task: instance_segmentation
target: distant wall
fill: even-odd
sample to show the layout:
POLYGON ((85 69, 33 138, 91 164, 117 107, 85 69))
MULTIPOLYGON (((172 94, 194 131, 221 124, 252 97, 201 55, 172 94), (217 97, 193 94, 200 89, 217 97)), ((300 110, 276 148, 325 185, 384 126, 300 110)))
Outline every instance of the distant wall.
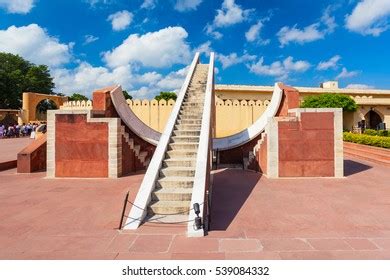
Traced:
MULTIPOLYGON (((248 101, 244 100, 216 100, 216 137, 226 137, 238 133, 252 125, 263 113, 266 109, 270 101, 268 100, 252 100, 248 101)), ((127 100, 128 105, 140 120, 153 129, 162 133, 175 103, 174 100, 165 101, 165 100, 137 100, 127 100)), ((92 108, 92 102, 76 102, 67 102, 60 108, 65 109, 73 109, 82 108, 88 109, 92 108)))

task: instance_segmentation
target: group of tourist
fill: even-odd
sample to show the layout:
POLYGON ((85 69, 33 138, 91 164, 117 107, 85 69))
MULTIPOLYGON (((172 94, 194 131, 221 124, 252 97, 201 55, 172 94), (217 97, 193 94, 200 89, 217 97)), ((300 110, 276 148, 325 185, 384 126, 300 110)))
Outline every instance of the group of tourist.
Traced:
POLYGON ((28 137, 35 136, 31 134, 35 134, 35 130, 37 129, 38 125, 37 123, 31 123, 20 125, 16 124, 6 125, 0 123, 0 138, 11 138, 28 137))

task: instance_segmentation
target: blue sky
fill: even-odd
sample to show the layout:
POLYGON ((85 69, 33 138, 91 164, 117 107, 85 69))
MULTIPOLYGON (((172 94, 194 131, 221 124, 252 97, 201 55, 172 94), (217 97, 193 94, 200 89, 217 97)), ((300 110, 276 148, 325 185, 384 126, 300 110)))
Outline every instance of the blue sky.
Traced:
POLYGON ((390 89, 390 32, 389 28, 390 0, 337 0, 333 1, 289 0, 268 1, 264 0, 60 0, 0 0, 0 50, 21 55, 34 63, 49 65, 58 91, 67 94, 79 92, 90 96, 94 89, 114 84, 120 84, 134 96, 140 98, 152 98, 158 91, 179 89, 186 73, 186 68, 196 51, 202 51, 202 61, 207 63, 210 50, 217 53, 217 83, 228 84, 270 85, 278 80, 294 86, 318 86, 320 82, 337 79, 342 87, 376 88, 390 89))

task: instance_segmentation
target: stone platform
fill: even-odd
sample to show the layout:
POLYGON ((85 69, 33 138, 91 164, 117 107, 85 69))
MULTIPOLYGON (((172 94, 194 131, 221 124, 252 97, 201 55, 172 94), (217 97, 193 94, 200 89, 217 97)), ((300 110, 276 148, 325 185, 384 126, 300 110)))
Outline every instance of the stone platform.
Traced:
POLYGON ((352 158, 346 158, 345 163, 346 179, 268 179, 257 173, 238 170, 217 170, 214 180, 211 230, 208 236, 201 238, 186 238, 184 226, 144 226, 137 230, 122 232, 117 230, 125 194, 130 189, 130 201, 134 199, 144 174, 135 175, 118 179, 45 179, 45 173, 16 174, 16 169, 0 172, 0 259, 390 259, 390 168, 352 158))

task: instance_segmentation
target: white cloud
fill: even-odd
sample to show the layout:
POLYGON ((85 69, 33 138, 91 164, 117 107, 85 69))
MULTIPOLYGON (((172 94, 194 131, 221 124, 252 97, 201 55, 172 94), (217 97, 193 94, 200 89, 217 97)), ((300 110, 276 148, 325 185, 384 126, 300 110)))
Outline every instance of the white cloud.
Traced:
POLYGON ((131 79, 132 75, 130 66, 121 66, 111 71, 105 67, 94 67, 86 62, 81 62, 77 68, 71 70, 67 69, 54 69, 52 72, 56 86, 56 91, 67 94, 80 93, 90 96, 94 90, 104 87, 121 84, 124 89, 133 87, 131 79))
POLYGON ((136 82, 142 84, 154 84, 158 82, 158 81, 162 79, 162 75, 154 71, 152 72, 148 72, 144 74, 139 76, 136 78, 136 82))
POLYGON ((99 4, 110 4, 114 1, 116 0, 84 0, 84 2, 88 3, 91 7, 95 7, 99 4))
POLYGON ((369 85, 363 84, 350 84, 345 87, 348 89, 374 89, 375 87, 369 85))
POLYGON ((339 60, 341 59, 341 56, 337 55, 335 55, 327 61, 322 61, 318 64, 317 69, 318 70, 324 70, 333 69, 337 69, 339 60))
POLYGON ((174 7, 175 9, 176 10, 181 12, 193 10, 196 10, 198 6, 202 3, 203 0, 176 0, 176 3, 174 7))
POLYGON ((248 65, 249 71, 258 75, 273 76, 279 79, 283 80, 287 79, 289 74, 293 72, 304 72, 309 69, 311 65, 306 61, 302 61, 302 60, 294 62, 293 57, 290 56, 283 61, 276 61, 269 65, 264 65, 264 59, 262 56, 256 64, 248 65))
POLYGON ((216 27, 224 27, 236 24, 245 21, 253 10, 249 9, 242 9, 241 6, 236 4, 234 0, 224 0, 221 9, 217 9, 217 14, 214 19, 214 22, 213 22, 216 27))
POLYGON ((128 91, 129 95, 130 95, 135 99, 151 98, 151 95, 156 92, 148 87, 144 86, 136 90, 128 91))
POLYGON ((324 35, 334 32, 337 25, 334 18, 330 14, 334 9, 331 5, 325 9, 325 10, 319 22, 312 24, 301 29, 297 28, 297 24, 292 27, 285 26, 281 28, 277 35, 282 47, 289 44, 290 42, 294 42, 302 44, 322 39, 326 36, 324 35))
POLYGON ((34 4, 35 0, 0 0, 0 8, 4 8, 8 13, 22 14, 26 14, 30 12, 30 11, 34 6, 34 4))
POLYGON ((390 0, 363 0, 358 3, 354 9, 351 14, 346 16, 346 28, 351 31, 359 33, 364 35, 368 35, 379 36, 383 32, 389 29, 388 18, 390 15, 390 0))
POLYGON ((246 40, 249 42, 257 42, 261 44, 262 45, 266 45, 270 43, 270 41, 269 39, 265 40, 262 40, 260 35, 261 31, 264 26, 264 24, 262 20, 259 20, 256 24, 252 25, 249 29, 245 34, 246 40))
POLYGON ((205 27, 206 34, 218 40, 223 37, 222 33, 215 30, 218 28, 227 27, 248 20, 249 16, 255 9, 242 9, 241 6, 236 4, 234 0, 224 0, 220 9, 217 10, 217 13, 211 25, 209 22, 205 27))
POLYGON ((87 45, 92 43, 100 39, 98 38, 100 37, 98 37, 91 35, 85 35, 84 37, 84 41, 83 45, 87 45))
POLYGON ((349 78, 357 76, 360 72, 358 71, 349 71, 345 68, 347 67, 343 67, 341 73, 336 77, 337 81, 339 79, 349 78))
POLYGON ((129 94, 136 98, 152 98, 157 95, 162 91, 179 92, 181 88, 188 71, 189 67, 188 66, 177 71, 173 71, 164 77, 161 76, 161 80, 152 82, 149 85, 142 86, 137 89, 130 91, 129 94))
POLYGON ((187 64, 191 58, 191 53, 189 45, 185 40, 189 35, 183 27, 168 27, 155 32, 150 32, 144 35, 132 34, 119 46, 112 50, 104 54, 104 59, 110 67, 114 68, 123 65, 136 62, 140 63, 144 66, 151 67, 169 67, 175 64, 187 64))
POLYGON ((237 53, 232 53, 226 56, 221 54, 219 54, 217 55, 217 59, 221 62, 223 70, 234 65, 238 64, 252 61, 256 60, 257 56, 255 55, 250 55, 246 53, 245 52, 242 56, 238 56, 237 53))
POLYGON ((159 91, 165 90, 178 92, 180 89, 183 83, 188 71, 189 67, 188 66, 176 71, 174 71, 170 73, 162 79, 157 83, 156 84, 158 88, 158 92, 159 91))
POLYGON ((144 0, 144 1, 141 6, 141 9, 154 9, 156 7, 157 1, 158 0, 144 0))
POLYGON ((112 26, 112 29, 115 31, 120 31, 126 29, 131 23, 133 19, 133 14, 130 12, 126 10, 123 10, 110 15, 107 19, 107 20, 111 22, 112 26))
POLYGON ((209 55, 212 51, 213 51, 211 47, 211 43, 212 42, 208 41, 204 43, 195 48, 193 52, 195 53, 198 52, 201 54, 203 53, 207 55, 208 57, 209 55))
POLYGON ((212 37, 217 40, 221 39, 223 36, 223 34, 215 30, 214 26, 209 24, 207 24, 205 28, 205 30, 206 34, 212 37))
POLYGON ((70 61, 72 57, 71 53, 73 45, 73 43, 65 44, 61 43, 58 39, 47 34, 47 31, 36 24, 29 24, 31 25, 21 27, 11 26, 5 30, 0 30, 0 51, 17 54, 34 63, 39 64, 45 64, 52 67, 61 65, 70 61))

